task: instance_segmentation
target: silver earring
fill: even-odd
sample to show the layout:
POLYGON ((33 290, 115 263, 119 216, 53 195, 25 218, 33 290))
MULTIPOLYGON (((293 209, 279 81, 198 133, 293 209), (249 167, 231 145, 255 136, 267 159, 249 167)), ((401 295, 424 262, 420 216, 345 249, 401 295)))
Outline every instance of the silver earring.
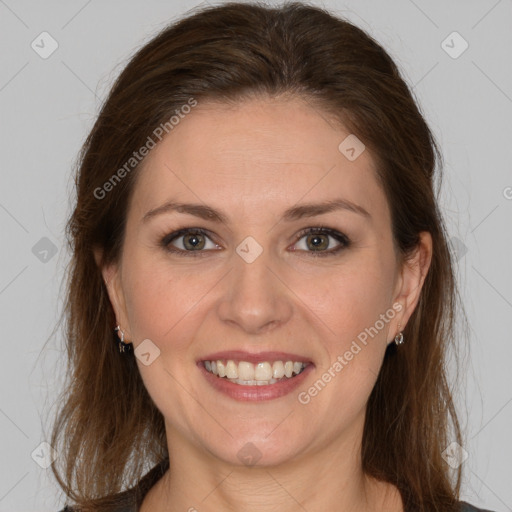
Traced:
POLYGON ((119 352, 124 353, 124 352, 128 352, 130 351, 132 347, 132 343, 130 342, 126 343, 124 340, 124 331, 122 331, 119 325, 117 325, 114 330, 114 332, 119 333, 118 336, 120 339, 118 340, 119 352))
MULTIPOLYGON (((401 331, 395 336, 394 340, 396 345, 400 345, 404 343, 404 339, 403 332, 401 331)), ((400 324, 399 327, 400 329, 400 324)))

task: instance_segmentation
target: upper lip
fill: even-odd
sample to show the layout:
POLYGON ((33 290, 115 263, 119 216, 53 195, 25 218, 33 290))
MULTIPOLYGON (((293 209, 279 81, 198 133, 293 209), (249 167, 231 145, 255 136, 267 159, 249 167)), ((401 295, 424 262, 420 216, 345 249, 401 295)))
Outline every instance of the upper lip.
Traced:
POLYGON ((200 358, 198 361, 234 360, 250 362, 254 364, 266 361, 288 361, 308 363, 313 362, 309 358, 297 354, 275 351, 249 352, 241 350, 232 350, 230 351, 222 351, 213 353, 200 358))

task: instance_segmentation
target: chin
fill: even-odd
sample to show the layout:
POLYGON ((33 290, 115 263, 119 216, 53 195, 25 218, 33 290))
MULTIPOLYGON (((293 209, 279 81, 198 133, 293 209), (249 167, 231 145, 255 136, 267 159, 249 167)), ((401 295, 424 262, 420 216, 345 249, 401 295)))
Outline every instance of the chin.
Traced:
POLYGON ((266 421, 264 426, 244 429, 244 432, 233 433, 233 437, 226 435, 218 444, 212 445, 212 438, 207 444, 206 448, 217 458, 231 465, 251 467, 262 467, 283 465, 295 458, 305 449, 305 440, 291 437, 287 433, 279 434, 275 424, 270 427, 266 421), (229 436, 229 442, 225 438, 229 436))

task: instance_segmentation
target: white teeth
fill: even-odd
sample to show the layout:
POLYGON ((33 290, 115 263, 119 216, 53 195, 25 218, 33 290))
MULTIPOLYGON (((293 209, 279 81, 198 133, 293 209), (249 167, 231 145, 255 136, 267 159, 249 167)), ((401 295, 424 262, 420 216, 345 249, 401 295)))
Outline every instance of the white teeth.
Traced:
POLYGON ((273 363, 273 378, 278 379, 284 377, 285 373, 284 365, 282 361, 277 361, 273 363))
POLYGON ((255 380, 260 381, 268 381, 271 377, 272 379, 272 366, 267 362, 261 362, 256 365, 255 370, 255 380))
POLYGON ((254 365, 251 363, 243 361, 240 361, 238 367, 238 376, 241 380, 246 381, 250 381, 254 380, 255 370, 254 365))
POLYGON ((260 362, 255 365, 246 361, 239 361, 238 364, 232 360, 224 361, 220 360, 214 361, 204 361, 204 365, 207 371, 216 375, 221 378, 225 377, 232 382, 242 385, 264 385, 273 384, 285 378, 289 378, 302 372, 307 363, 288 361, 275 361, 272 363, 265 361, 260 362))
POLYGON ((217 361, 217 373, 219 377, 226 377, 225 366, 222 362, 223 361, 217 361))
POLYGON ((250 386, 257 385, 267 385, 276 383, 278 380, 273 378, 267 381, 262 381, 250 380, 246 381, 241 379, 228 379, 232 382, 242 385, 252 385, 250 386))
POLYGON ((229 378, 238 378, 238 369, 236 364, 231 360, 229 360, 226 365, 226 377, 229 378))

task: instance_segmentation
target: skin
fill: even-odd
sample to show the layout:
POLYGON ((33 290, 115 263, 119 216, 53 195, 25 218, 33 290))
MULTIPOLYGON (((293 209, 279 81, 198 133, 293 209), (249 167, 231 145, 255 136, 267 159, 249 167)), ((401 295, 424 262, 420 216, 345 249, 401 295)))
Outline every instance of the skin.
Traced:
MULTIPOLYGON (((147 366, 136 360, 148 392, 165 418, 171 468, 146 495, 141 511, 278 511, 404 511, 397 488, 364 476, 361 465, 361 444, 366 405, 382 363, 386 347, 406 324, 416 305, 431 260, 432 242, 429 233, 423 233, 417 251, 407 263, 400 264, 392 242, 390 211, 385 196, 376 179, 369 149, 351 162, 337 149, 349 132, 327 120, 325 115, 298 98, 281 99, 255 98, 234 106, 202 102, 176 126, 146 158, 129 207, 121 261, 102 270, 117 320, 135 348, 148 338, 160 349, 160 356, 147 366), (215 351, 237 349, 252 351, 279 350, 305 355, 316 365, 299 391, 305 391, 347 351, 358 334, 373 325, 395 303, 403 307, 308 404, 299 403, 296 392, 272 401, 238 402, 213 389, 196 366, 196 360, 215 351), (159 240, 180 228, 208 229, 212 236, 205 239, 204 257, 181 256, 165 251, 159 240), (364 207, 372 218, 342 209, 288 222, 280 218, 288 207, 342 197, 364 207), (299 233, 306 228, 324 225, 348 236, 352 244, 331 256, 314 257, 314 245, 299 233), (170 200, 206 204, 226 214, 227 222, 220 223, 177 212, 156 215, 144 222, 144 214, 170 200), (251 235, 264 250, 250 265, 236 253, 236 247, 251 235), (262 456, 253 467, 243 465, 236 455, 250 441, 262 456)), ((336 239, 327 237, 329 251, 340 244, 336 239)), ((172 243, 184 251, 183 237, 172 243)))

